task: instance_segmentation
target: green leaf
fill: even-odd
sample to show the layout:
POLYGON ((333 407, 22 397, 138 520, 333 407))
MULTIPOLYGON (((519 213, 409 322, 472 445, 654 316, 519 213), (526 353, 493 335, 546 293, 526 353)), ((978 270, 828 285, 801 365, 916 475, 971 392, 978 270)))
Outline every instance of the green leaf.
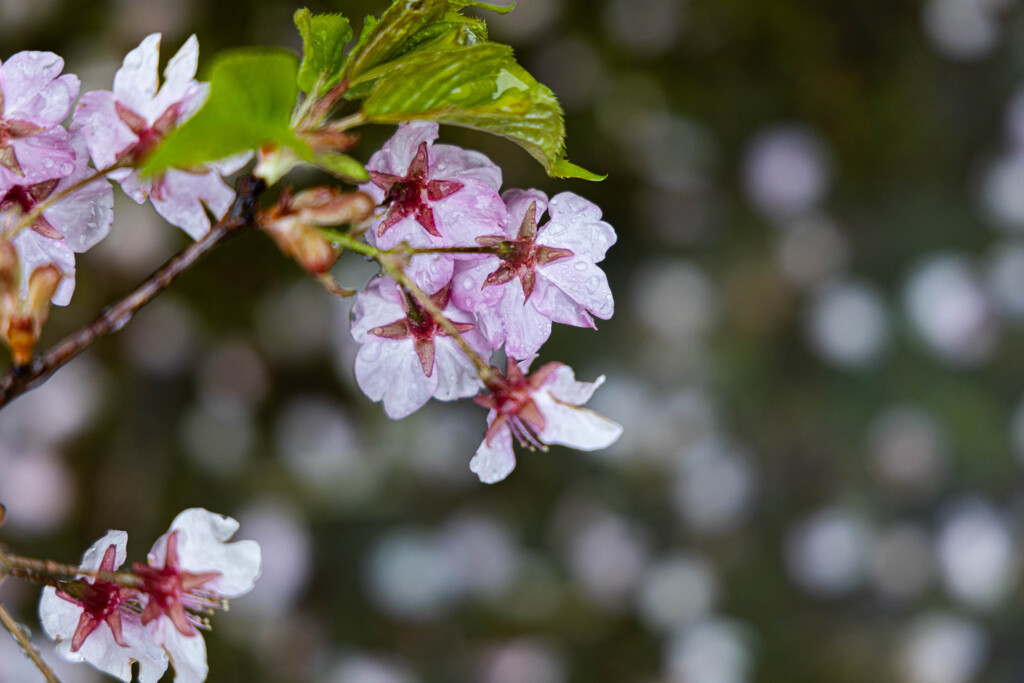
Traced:
POLYGON ((353 184, 368 182, 371 177, 362 163, 350 156, 335 152, 327 152, 316 156, 313 163, 339 178, 353 184))
POLYGON ((362 113, 370 122, 393 123, 414 119, 424 119, 486 131, 512 140, 525 149, 541 163, 549 175, 597 180, 603 178, 564 160, 565 131, 561 107, 553 93, 538 82, 515 61, 511 47, 486 42, 440 50, 420 50, 401 59, 401 68, 392 69, 379 79, 363 103, 362 113))
POLYGON ((410 59, 420 59, 416 52, 442 53, 450 51, 455 48, 478 44, 486 41, 486 27, 480 21, 460 16, 461 21, 457 20, 433 23, 408 40, 406 45, 414 47, 401 56, 367 71, 350 81, 348 90, 345 95, 346 99, 357 100, 366 98, 379 80, 406 69, 410 59))
POLYGON ((507 6, 501 6, 475 0, 449 0, 450 6, 459 9, 469 6, 470 7, 485 9, 500 14, 507 14, 517 7, 515 2, 507 6))
POLYGON ((367 17, 357 43, 349 54, 343 74, 343 79, 351 80, 370 69, 399 55, 409 39, 426 26, 444 18, 448 10, 449 0, 395 0, 379 19, 367 17))
POLYGON ((224 53, 218 56, 209 70, 210 92, 206 103, 195 115, 170 134, 142 168, 143 175, 158 173, 169 167, 190 167, 221 159, 233 154, 266 146, 292 148, 301 158, 309 159, 312 154, 308 146, 296 137, 290 126, 290 120, 297 96, 298 59, 292 52, 282 49, 245 48, 224 53))
POLYGON ((353 38, 353 32, 348 20, 340 14, 324 14, 312 15, 306 7, 295 12, 294 21, 303 39, 303 55, 297 78, 298 87, 311 96, 323 95, 341 80, 341 70, 345 59, 344 52, 345 45, 353 38))

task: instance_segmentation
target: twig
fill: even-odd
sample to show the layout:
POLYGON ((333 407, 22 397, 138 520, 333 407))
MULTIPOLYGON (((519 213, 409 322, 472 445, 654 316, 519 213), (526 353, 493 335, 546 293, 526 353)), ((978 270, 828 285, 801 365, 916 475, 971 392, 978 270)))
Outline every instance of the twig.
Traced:
POLYGON ((60 683, 59 679, 44 660, 39 652, 31 642, 22 628, 7 610, 4 605, 0 602, 0 621, 3 625, 12 635, 19 645, 43 675, 48 683, 60 683))
POLYGON ((135 314, 206 254, 228 238, 254 225, 259 204, 259 198, 265 187, 263 180, 244 175, 237 183, 235 200, 225 217, 216 223, 206 235, 173 257, 129 295, 108 307, 91 323, 66 337, 50 349, 35 358, 28 364, 11 366, 0 379, 0 409, 15 398, 44 382, 57 370, 90 346, 100 338, 123 328, 135 314))
POLYGON ((41 560, 10 554, 0 549, 0 581, 4 575, 30 580, 35 583, 59 587, 63 582, 76 580, 82 576, 132 588, 139 588, 142 584, 141 579, 134 574, 126 572, 115 572, 96 569, 89 569, 48 560, 41 560))

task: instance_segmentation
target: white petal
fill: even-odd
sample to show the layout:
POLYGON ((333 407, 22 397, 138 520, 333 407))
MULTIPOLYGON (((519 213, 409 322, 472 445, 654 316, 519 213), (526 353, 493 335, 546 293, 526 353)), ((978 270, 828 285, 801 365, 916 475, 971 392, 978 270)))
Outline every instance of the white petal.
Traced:
POLYGON ((598 450, 608 447, 620 437, 623 430, 622 426, 588 409, 565 404, 555 400, 547 392, 539 392, 534 395, 534 400, 546 419, 546 427, 539 435, 544 444, 561 445, 587 451, 598 450))
POLYGON ((190 91, 197 68, 199 47, 196 37, 193 33, 169 62, 164 72, 164 82, 154 99, 152 110, 154 116, 158 119, 168 107, 184 98, 190 91))
POLYGON ((572 405, 582 405, 588 402, 595 392, 605 381, 605 375, 600 376, 593 382, 577 381, 572 368, 559 362, 558 366, 540 390, 549 393, 555 400, 572 405))
POLYGON ((436 369, 429 378, 425 375, 411 339, 389 340, 382 339, 378 342, 367 342, 358 352, 355 364, 355 376, 360 389, 373 401, 383 401, 386 414, 393 419, 400 419, 416 411, 430 399, 439 384, 436 369))
POLYGON ((14 242, 21 268, 21 298, 27 297, 29 280, 34 270, 51 264, 57 266, 63 276, 52 299, 55 305, 66 305, 70 302, 75 284, 75 264, 74 255, 63 240, 56 240, 42 236, 31 230, 24 230, 15 238, 14 242))
MULTIPOLYGON (((221 575, 205 586, 228 598, 238 597, 251 590, 260 573, 261 553, 258 544, 253 541, 226 542, 238 529, 238 522, 232 518, 210 512, 201 508, 191 508, 180 513, 172 523, 169 532, 178 531, 177 549, 180 568, 193 572, 218 571, 221 575)), ((151 556, 158 558, 154 566, 163 566, 166 550, 166 533, 154 546, 151 556)))
POLYGON ((142 116, 148 116, 150 104, 156 93, 159 85, 158 76, 159 52, 161 36, 158 32, 148 36, 134 49, 127 54, 121 67, 115 75, 113 89, 118 101, 142 116))
MULTIPOLYGON (((476 395, 481 387, 481 383, 476 373, 475 366, 453 339, 446 337, 435 337, 435 357, 434 372, 438 377, 438 384, 432 396, 438 400, 447 401, 476 395)), ((478 332, 471 331, 463 334, 468 343, 483 355, 485 359, 489 358, 489 352, 481 352, 479 347, 486 346, 486 342, 478 332)))
POLYGON ((207 656, 204 639, 199 634, 189 637, 183 636, 166 617, 161 617, 156 622, 156 640, 161 643, 169 656, 175 671, 174 683, 204 683, 208 674, 207 656))
MULTIPOLYGON (((516 464, 512 444, 511 432, 507 426, 502 426, 492 439, 492 444, 488 445, 486 439, 480 445, 470 463, 470 470, 480 477, 481 482, 489 484, 495 483, 504 479, 512 472, 516 464)), ((493 420, 489 419, 488 424, 493 420)))

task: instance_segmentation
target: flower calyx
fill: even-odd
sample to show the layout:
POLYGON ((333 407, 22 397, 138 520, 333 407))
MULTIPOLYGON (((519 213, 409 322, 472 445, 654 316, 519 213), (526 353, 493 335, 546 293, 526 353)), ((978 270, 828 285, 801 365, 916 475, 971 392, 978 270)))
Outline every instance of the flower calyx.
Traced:
POLYGON ((503 262, 484 280, 483 287, 504 284, 519 277, 525 300, 529 300, 536 285, 536 268, 561 259, 572 257, 574 253, 568 249, 551 247, 537 244, 536 202, 532 202, 527 210, 514 241, 495 236, 479 237, 476 241, 483 246, 495 248, 495 255, 503 262))
POLYGON ((377 236, 382 236, 392 227, 407 216, 414 216, 416 220, 425 231, 435 237, 441 237, 441 232, 438 230, 431 203, 445 198, 461 190, 465 186, 461 182, 446 180, 428 180, 429 164, 427 142, 421 142, 413 159, 410 163, 405 177, 370 170, 371 182, 385 192, 384 205, 389 207, 387 215, 378 227, 377 236))

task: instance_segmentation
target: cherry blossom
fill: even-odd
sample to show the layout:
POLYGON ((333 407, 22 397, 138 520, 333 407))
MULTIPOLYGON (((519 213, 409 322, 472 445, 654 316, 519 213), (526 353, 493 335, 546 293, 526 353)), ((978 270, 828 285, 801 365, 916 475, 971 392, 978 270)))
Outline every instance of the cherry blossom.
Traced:
MULTIPOLYGON (((113 220, 113 194, 110 184, 101 177, 44 209, 35 221, 15 237, 14 244, 18 252, 21 275, 21 297, 26 298, 30 275, 39 268, 52 264, 60 270, 62 277, 52 301, 57 305, 68 305, 75 286, 75 264, 73 254, 87 251, 109 233, 113 220)), ((52 179, 32 184, 11 186, 0 198, 0 222, 10 227, 18 223, 21 217, 42 202, 84 180, 90 173, 84 142, 80 136, 72 136, 71 144, 75 152, 73 172, 58 180, 52 179)))
MULTIPOLYGON (((390 279, 382 277, 373 280, 357 298, 352 310, 351 332, 361 347, 356 357, 355 376, 362 391, 374 401, 383 401, 386 414, 393 419, 405 417, 418 409, 432 397, 445 401, 476 395, 480 385, 472 362, 458 345, 434 319, 390 279)), ((446 286, 433 295, 432 301, 454 325, 464 340, 481 356, 488 357, 492 349, 476 329, 472 315, 455 307, 450 301, 450 289, 446 286)))
POLYGON ((65 64, 60 57, 50 52, 18 52, 0 65, 0 195, 5 194, 12 185, 37 183, 62 177, 73 171, 74 153, 68 141, 67 132, 59 125, 67 117, 80 88, 79 78, 71 74, 59 75, 65 64))
POLYGON ((506 233, 477 238, 478 243, 498 247, 498 255, 461 263, 453 278, 453 298, 458 306, 479 315, 481 330, 494 347, 504 341, 508 356, 524 358, 534 355, 550 335, 552 321, 580 327, 595 327, 592 316, 607 320, 614 312, 614 302, 605 274, 595 263, 602 261, 608 248, 616 242, 616 235, 611 226, 602 220, 600 208, 570 191, 556 195, 549 203, 545 194, 537 190, 509 190, 502 195, 508 208, 509 221, 506 233), (538 228, 537 224, 546 210, 550 210, 551 220, 538 228))
POLYGON ((492 393, 474 399, 478 404, 490 409, 487 419, 488 426, 485 437, 470 463, 470 468, 485 483, 494 483, 505 478, 516 467, 512 442, 513 436, 524 446, 533 450, 547 450, 547 445, 561 445, 588 451, 606 448, 616 441, 623 431, 620 425, 582 406, 605 380, 603 375, 592 383, 576 381, 573 370, 569 366, 556 362, 547 363, 527 378, 514 359, 509 358, 505 377, 500 376, 488 386, 492 393))
MULTIPOLYGON (((193 34, 169 62, 164 72, 164 83, 160 85, 158 74, 160 34, 155 33, 148 36, 126 56, 114 79, 113 91, 95 91, 84 94, 75 111, 74 127, 83 131, 91 158, 98 168, 105 169, 120 163, 136 163, 143 159, 175 128, 197 111, 206 99, 208 85, 194 80, 198 59, 198 41, 193 34)), ((109 177, 119 182, 124 192, 141 205, 148 196, 159 214, 197 239, 209 231, 210 223, 203 204, 219 218, 227 211, 234 197, 234 191, 224 183, 220 176, 238 170, 250 156, 245 153, 198 168, 184 170, 171 168, 153 177, 143 178, 137 169, 120 168, 109 173, 109 177)))
POLYGON ((163 647, 174 664, 177 683, 202 683, 208 674, 205 643, 196 627, 206 628, 208 615, 215 609, 225 609, 227 599, 243 595, 251 590, 260 573, 261 553, 259 545, 254 541, 227 542, 240 527, 236 520, 197 507, 181 512, 172 523, 169 531, 158 539, 148 555, 148 564, 135 563, 131 570, 142 579, 142 591, 149 597, 140 619, 149 629, 154 642, 163 647))
MULTIPOLYGON (((397 132, 366 164, 373 181, 360 187, 382 205, 382 211, 368 233, 369 239, 382 249, 390 249, 402 242, 421 248, 462 246, 475 246, 477 237, 501 231, 504 227, 506 213, 498 192, 501 182, 501 171, 483 154, 449 145, 435 144, 439 128, 436 123, 417 121, 399 125, 397 132)), ((419 286, 428 291, 436 291, 450 281, 455 259, 478 258, 474 255, 440 254, 421 254, 413 257, 408 273, 419 286)))
MULTIPOLYGON (((137 606, 140 599, 136 591, 113 583, 87 578, 67 585, 76 595, 49 586, 44 589, 40 605, 40 621, 47 635, 58 641, 57 652, 63 659, 74 662, 87 662, 98 669, 127 682, 132 680, 132 661, 139 662, 138 680, 142 683, 158 682, 168 667, 168 658, 141 621, 137 606)), ((87 550, 80 565, 83 569, 113 571, 122 565, 126 557, 127 534, 123 531, 111 530, 87 550)))

